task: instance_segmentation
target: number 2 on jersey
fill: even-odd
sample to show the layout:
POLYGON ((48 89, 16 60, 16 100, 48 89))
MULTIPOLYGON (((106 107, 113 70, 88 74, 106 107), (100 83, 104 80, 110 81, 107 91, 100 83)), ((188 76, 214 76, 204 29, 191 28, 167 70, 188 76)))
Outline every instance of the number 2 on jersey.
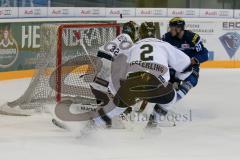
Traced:
POLYGON ((153 60, 153 56, 149 56, 148 54, 151 54, 153 51, 153 46, 152 46, 149 44, 145 44, 141 46, 140 49, 144 49, 144 51, 142 51, 140 55, 142 57, 140 57, 142 61, 152 61, 153 60))

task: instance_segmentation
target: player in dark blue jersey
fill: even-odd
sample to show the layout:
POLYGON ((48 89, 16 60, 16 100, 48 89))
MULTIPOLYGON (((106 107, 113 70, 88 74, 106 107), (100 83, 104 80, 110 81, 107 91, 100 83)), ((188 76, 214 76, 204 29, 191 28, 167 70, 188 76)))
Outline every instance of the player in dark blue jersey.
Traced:
MULTIPOLYGON (((181 50, 191 58, 192 65, 195 66, 192 68, 194 68, 192 73, 188 78, 181 82, 179 86, 178 97, 179 100, 183 98, 189 91, 189 90, 197 85, 198 81, 200 68, 200 64, 208 60, 208 51, 204 46, 201 38, 198 34, 188 30, 185 30, 185 22, 182 18, 178 17, 177 17, 170 19, 169 26, 170 30, 165 35, 164 34, 162 39, 167 42, 181 50)), ((175 71, 172 71, 172 82, 173 82, 177 81, 178 77, 175 76, 175 71)))
MULTIPOLYGON (((180 77, 181 74, 178 73, 172 69, 170 69, 170 78, 171 76, 170 82, 171 82, 178 85, 174 85, 177 89, 177 101, 181 100, 189 91, 191 89, 197 85, 198 81, 200 68, 200 64, 208 60, 208 51, 204 46, 202 42, 201 37, 197 34, 185 29, 185 22, 182 18, 178 17, 175 17, 170 20, 169 24, 170 30, 164 36, 163 34, 162 40, 167 42, 181 50, 191 58, 191 66, 189 67, 193 68, 193 72, 189 75, 188 74, 186 79, 186 77, 180 77)), ((147 126, 150 127, 155 127, 158 125, 162 125, 157 123, 157 120, 159 116, 165 116, 168 114, 168 110, 157 103, 154 107, 153 113, 150 116, 149 122, 148 122, 147 126)))

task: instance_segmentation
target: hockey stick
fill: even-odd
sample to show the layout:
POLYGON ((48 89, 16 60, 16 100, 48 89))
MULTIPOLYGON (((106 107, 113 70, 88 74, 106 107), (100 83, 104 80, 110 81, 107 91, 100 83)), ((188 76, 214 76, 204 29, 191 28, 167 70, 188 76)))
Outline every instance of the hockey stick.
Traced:
POLYGON ((74 34, 77 40, 79 40, 80 44, 81 44, 84 51, 88 56, 89 59, 91 64, 93 65, 94 69, 96 69, 96 67, 91 58, 90 59, 90 55, 87 50, 84 44, 83 39, 81 39, 81 37, 80 32, 74 32, 74 34))

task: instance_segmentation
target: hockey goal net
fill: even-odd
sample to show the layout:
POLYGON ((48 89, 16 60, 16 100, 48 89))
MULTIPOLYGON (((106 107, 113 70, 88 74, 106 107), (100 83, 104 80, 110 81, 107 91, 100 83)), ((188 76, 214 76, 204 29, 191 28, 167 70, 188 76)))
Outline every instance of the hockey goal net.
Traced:
POLYGON ((37 54, 36 70, 28 88, 20 98, 12 102, 8 102, 7 105, 8 109, 2 107, 1 110, 8 114, 30 115, 32 112, 41 111, 44 104, 49 103, 55 103, 65 99, 71 99, 77 103, 77 101, 86 101, 89 103, 95 103, 94 97, 90 89, 89 83, 93 81, 94 76, 101 67, 101 62, 96 56, 99 47, 115 38, 120 33, 120 26, 117 24, 112 24, 108 23, 100 24, 43 24, 41 27, 41 43, 40 53, 37 54))

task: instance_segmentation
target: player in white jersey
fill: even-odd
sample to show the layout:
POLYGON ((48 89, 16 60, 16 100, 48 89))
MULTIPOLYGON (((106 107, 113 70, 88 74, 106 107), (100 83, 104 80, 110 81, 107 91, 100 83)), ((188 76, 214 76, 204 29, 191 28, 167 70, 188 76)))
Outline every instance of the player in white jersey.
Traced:
MULTIPOLYGON (((134 22, 130 21, 123 24, 122 33, 123 34, 121 34, 111 41, 100 47, 97 56, 100 57, 103 63, 101 70, 97 75, 94 80, 95 83, 92 84, 93 89, 97 89, 92 92, 96 92, 96 90, 101 91, 106 93, 107 92, 111 94, 113 96, 115 95, 120 86, 119 79, 121 79, 124 75, 125 77, 125 73, 123 70, 122 71, 120 66, 127 62, 125 60, 127 56, 127 54, 129 50, 138 39, 138 30, 139 26, 134 22)), ((106 124, 110 126, 111 124, 111 119, 107 119, 107 121, 105 117, 106 124)))
MULTIPOLYGON (((108 102, 109 97, 110 96, 106 95, 110 93, 113 97, 115 95, 118 88, 120 87, 119 80, 121 77, 120 70, 122 63, 122 59, 120 55, 126 55, 128 50, 129 50, 138 39, 138 27, 139 27, 135 22, 131 21, 128 22, 124 23, 122 29, 122 34, 118 35, 116 38, 111 41, 100 47, 97 56, 102 59, 101 60, 102 62, 102 66, 99 73, 98 72, 94 80, 94 83, 91 83, 91 86, 92 92, 96 97, 96 99, 101 101, 101 103, 103 99, 108 99, 103 101, 108 102), (116 76, 111 76, 111 72, 114 73, 118 73, 113 75, 115 75, 116 76), (113 62, 116 65, 112 65, 113 62), (109 66, 113 66, 112 68, 109 66), (119 83, 114 83, 117 82, 119 83)), ((104 117, 105 115, 100 113, 104 112, 100 110, 98 112, 100 116, 101 121, 104 120, 107 125, 111 125, 111 119, 104 117)), ((53 118, 52 122, 57 126, 61 128, 67 128, 64 124, 60 122, 53 118)), ((90 117, 95 117, 99 115, 94 114, 96 115, 91 116, 91 112, 90 114, 89 112, 90 117)), ((94 67, 98 67, 100 66, 96 66, 94 67)), ((85 120, 88 119, 87 117, 85 120)))
POLYGON ((111 73, 109 72, 114 72, 115 68, 111 68, 112 63, 121 63, 119 58, 117 57, 122 54, 126 55, 128 51, 138 39, 138 26, 135 22, 131 21, 130 21, 123 24, 122 34, 118 35, 116 38, 102 46, 99 49, 97 56, 100 57, 103 63, 103 66, 98 74, 95 79, 95 83, 97 83, 108 88, 113 96, 116 92, 115 88, 113 85, 112 80, 111 73))
POLYGON ((181 51, 177 49, 168 43, 154 38, 155 32, 154 24, 150 22, 146 22, 141 25, 139 30, 140 40, 129 49, 127 61, 128 65, 120 66, 119 67, 123 68, 126 72, 124 81, 122 81, 121 86, 117 91, 117 92, 112 103, 107 104, 101 111, 101 115, 105 115, 100 117, 95 118, 95 121, 98 125, 107 121, 101 119, 108 119, 112 117, 120 114, 128 107, 133 105, 139 101, 144 100, 152 103, 156 103, 164 107, 169 107, 173 105, 176 101, 176 93, 171 83, 168 82, 170 78, 169 71, 169 66, 170 66, 183 75, 191 73, 192 68, 190 58, 181 51))

